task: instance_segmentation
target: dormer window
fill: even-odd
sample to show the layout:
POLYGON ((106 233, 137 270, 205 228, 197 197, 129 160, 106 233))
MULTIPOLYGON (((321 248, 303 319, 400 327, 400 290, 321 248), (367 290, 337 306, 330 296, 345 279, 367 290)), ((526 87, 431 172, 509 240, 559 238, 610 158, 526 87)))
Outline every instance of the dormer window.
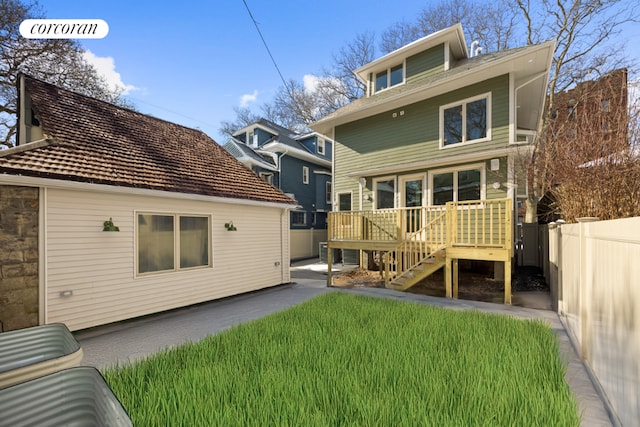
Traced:
POLYGON ((404 73, 403 64, 400 64, 389 68, 376 74, 375 81, 375 92, 400 84, 404 81, 404 73))
POLYGON ((250 131, 249 133, 248 131, 247 144, 253 146, 251 147, 257 148, 258 146, 258 135, 256 134, 252 131, 250 131))
POLYGON ((317 153, 323 155, 325 154, 325 140, 319 138, 317 142, 317 153))

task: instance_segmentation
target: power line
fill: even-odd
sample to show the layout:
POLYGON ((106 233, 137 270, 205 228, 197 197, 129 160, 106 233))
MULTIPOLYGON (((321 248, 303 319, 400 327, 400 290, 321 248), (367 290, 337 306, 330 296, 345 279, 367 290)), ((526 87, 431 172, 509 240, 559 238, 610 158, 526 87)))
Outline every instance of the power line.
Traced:
POLYGON ((289 93, 289 87, 280 70, 274 57, 271 52, 261 31, 256 20, 255 19, 246 1, 247 0, 243 0, 243 2, 251 19, 252 20, 257 31, 271 59, 273 64, 277 71, 282 81, 284 86, 289 93))

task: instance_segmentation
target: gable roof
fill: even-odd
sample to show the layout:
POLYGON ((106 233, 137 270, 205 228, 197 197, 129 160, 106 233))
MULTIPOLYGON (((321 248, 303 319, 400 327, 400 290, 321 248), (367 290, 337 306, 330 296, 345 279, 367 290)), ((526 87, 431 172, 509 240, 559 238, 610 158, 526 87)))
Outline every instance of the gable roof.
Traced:
POLYGON ((353 71, 360 80, 366 83, 368 73, 381 68, 387 68, 396 65, 398 61, 401 61, 410 56, 441 44, 448 43, 453 55, 457 58, 467 58, 467 47, 462 25, 458 23, 449 27, 423 37, 410 43, 375 60, 368 63, 353 71))
POLYGON ((0 152, 0 173, 137 188, 276 203, 295 204, 293 200, 279 190, 260 179, 202 131, 172 123, 57 87, 23 74, 19 79, 25 87, 20 96, 31 99, 31 107, 41 126, 44 136, 42 140, 25 144, 0 152))
POLYGON ((247 162, 271 170, 276 171, 277 169, 275 162, 272 156, 262 154, 246 144, 232 137, 230 137, 223 147, 225 149, 244 164, 247 162))
MULTIPOLYGON (((521 98, 543 106, 549 70, 556 41, 550 41, 545 43, 493 52, 457 61, 451 69, 434 74, 429 74, 390 88, 370 96, 364 96, 329 114, 309 126, 314 130, 324 134, 329 134, 333 127, 416 102, 434 97, 474 83, 509 73, 513 74, 516 88, 526 83, 527 94, 521 98)), ((530 116, 538 118, 540 114, 533 112, 530 116)))
MULTIPOLYGON (((309 133, 303 135, 267 120, 262 118, 233 133, 233 135, 237 136, 256 126, 266 130, 275 135, 265 142, 256 150, 241 142, 234 138, 236 145, 243 146, 244 154, 248 157, 254 157, 246 151, 254 151, 254 156, 259 156, 260 151, 264 151, 276 153, 285 153, 290 156, 306 160, 325 167, 331 167, 331 161, 311 150, 299 141, 313 134, 319 135, 317 132, 309 133)), ((239 153, 235 150, 228 150, 237 157, 239 153)), ((322 136, 327 140, 331 141, 328 137, 322 136)))

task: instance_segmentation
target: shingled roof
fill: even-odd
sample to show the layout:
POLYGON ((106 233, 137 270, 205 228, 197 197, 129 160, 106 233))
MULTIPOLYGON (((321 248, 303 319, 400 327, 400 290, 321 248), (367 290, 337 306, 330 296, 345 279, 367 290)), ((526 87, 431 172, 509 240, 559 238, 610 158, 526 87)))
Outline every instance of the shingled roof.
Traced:
POLYGON ((46 140, 23 145, 0 152, 0 173, 31 176, 82 182, 229 198, 291 204, 296 203, 282 192, 259 178, 202 131, 185 127, 66 90, 25 75, 24 80, 25 93, 20 96, 30 96, 34 113, 41 125, 46 140))

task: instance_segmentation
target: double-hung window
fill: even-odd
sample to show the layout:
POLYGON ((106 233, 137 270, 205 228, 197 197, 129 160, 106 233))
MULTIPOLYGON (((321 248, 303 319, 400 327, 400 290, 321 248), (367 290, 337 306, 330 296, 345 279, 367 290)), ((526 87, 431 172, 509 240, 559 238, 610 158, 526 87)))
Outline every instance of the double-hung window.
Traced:
POLYGON ((461 144, 477 142, 483 141, 491 139, 491 94, 489 93, 459 102, 446 105, 440 107, 440 148, 461 144))
POLYGON ((137 213, 137 238, 137 264, 138 274, 173 271, 211 266, 210 216, 200 215, 137 213))
POLYGON ((404 81, 404 69, 403 64, 399 64, 382 71, 375 74, 375 92, 400 84, 404 81))
POLYGON ((309 184, 309 169, 307 166, 303 166, 302 169, 302 180, 303 184, 309 184))
POLYGON ((319 138, 317 142, 317 153, 323 155, 325 154, 325 140, 320 138, 319 138))

